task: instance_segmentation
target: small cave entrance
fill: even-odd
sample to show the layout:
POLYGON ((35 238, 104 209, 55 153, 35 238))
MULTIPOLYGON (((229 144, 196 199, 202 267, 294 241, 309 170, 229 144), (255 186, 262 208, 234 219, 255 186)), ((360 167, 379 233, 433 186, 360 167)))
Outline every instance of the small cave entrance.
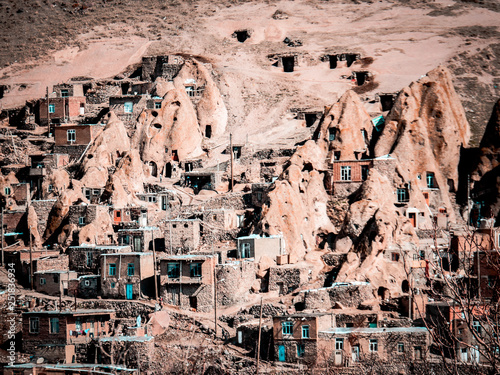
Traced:
POLYGON ((172 165, 170 162, 166 164, 164 174, 166 178, 171 178, 172 176, 172 165))
POLYGON ((390 111, 392 108, 395 100, 395 96, 392 94, 380 94, 379 96, 382 109, 382 111, 390 111))
POLYGON ((358 86, 362 86, 364 83, 368 81, 368 72, 362 71, 358 72, 354 72, 355 79, 358 86))
POLYGON ((409 284, 408 280, 403 280, 401 287, 403 293, 408 293, 409 291, 409 284))
POLYGON ((86 95, 89 90, 91 90, 92 86, 92 84, 88 83, 90 84, 83 84, 83 92, 84 96, 86 95))
POLYGON ((148 164, 151 176, 156 177, 157 177, 157 166, 155 162, 151 161, 150 160, 149 164, 148 164))
POLYGON ((338 56, 336 55, 330 55, 328 56, 329 62, 329 68, 332 69, 336 69, 338 64, 338 56))
POLYGON ((212 126, 210 125, 206 125, 205 130, 205 137, 209 139, 212 137, 212 126))
POLYGON ((154 123, 152 126, 156 129, 161 130, 162 126, 162 125, 158 123, 154 123))
POLYGON ((1 100, 4 96, 5 92, 7 88, 5 85, 0 85, 0 98, 1 100))
POLYGON ((248 31, 249 30, 238 30, 234 32, 234 34, 237 40, 241 43, 245 42, 249 37, 250 39, 250 35, 248 31))
POLYGON ((123 82, 121 85, 121 89, 122 95, 127 95, 130 88, 130 83, 128 82, 123 82))
POLYGON ((306 305, 305 304, 305 303, 301 301, 302 302, 299 302, 295 303, 295 309, 297 312, 305 310, 306 305))
POLYGON ((294 56, 283 56, 282 59, 283 71, 286 72, 294 72, 295 60, 294 56))
POLYGON ((347 54, 345 55, 346 63, 347 67, 349 67, 356 61, 358 56, 355 54, 347 54))
POLYGON ((377 293, 378 296, 383 300, 387 299, 391 296, 390 295, 389 289, 388 289, 384 287, 379 287, 377 293))
POLYGON ((151 113, 153 117, 157 117, 158 116, 158 112, 156 111, 152 111, 151 113))
POLYGON ((316 122, 317 118, 318 117, 316 113, 305 113, 305 119, 306 125, 307 127, 311 127, 316 122))

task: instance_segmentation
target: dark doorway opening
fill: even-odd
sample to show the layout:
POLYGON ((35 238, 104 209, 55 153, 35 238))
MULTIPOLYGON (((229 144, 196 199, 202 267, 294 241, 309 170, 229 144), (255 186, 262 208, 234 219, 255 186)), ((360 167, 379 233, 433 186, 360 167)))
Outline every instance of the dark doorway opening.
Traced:
POLYGON ((6 90, 6 86, 4 85, 0 85, 0 98, 1 100, 4 96, 5 90, 6 90))
POLYGON ((238 42, 242 43, 246 41, 250 36, 247 30, 238 30, 240 31, 235 31, 234 34, 235 34, 238 41, 238 42))
POLYGON ((207 138, 211 138, 212 136, 212 129, 211 125, 206 125, 205 130, 205 137, 207 138))
POLYGON ((185 165, 185 171, 187 172, 191 172, 193 169, 193 163, 191 162, 186 162, 185 165))
POLYGON ((346 61, 347 67, 350 67, 357 59, 357 55, 355 54, 346 54, 346 61))
POLYGON ((394 103, 394 99, 395 99, 394 95, 388 94, 381 94, 383 95, 379 95, 380 99, 381 107, 382 107, 382 111, 388 111, 392 109, 394 103))
POLYGON ((172 176, 172 165, 171 163, 167 163, 165 167, 165 170, 164 174, 166 178, 171 178, 172 176))
POLYGON ((286 72, 293 72, 294 70, 294 68, 295 60, 293 56, 288 56, 286 57, 282 57, 283 71, 286 72))
POLYGON ((366 72, 354 72, 354 73, 356 80, 358 86, 362 86, 367 80, 368 76, 368 73, 366 72))
POLYGON ((121 87, 122 95, 127 95, 130 88, 130 84, 129 82, 125 82, 121 84, 121 87))
POLYGON ((330 69, 336 69, 337 67, 338 60, 338 56, 336 55, 329 55, 329 65, 330 69))
POLYGON ((149 165, 151 176, 156 177, 157 177, 157 166, 155 162, 151 161, 150 163, 149 161, 149 165))
POLYGON ((402 292, 404 293, 408 293, 409 291, 409 282, 407 280, 403 280, 402 285, 402 292))
POLYGON ((379 297, 384 300, 389 298, 390 294, 388 289, 384 287, 379 287, 378 289, 378 293, 377 293, 379 297))
POLYGON ((310 127, 316 122, 317 118, 317 114, 313 113, 306 113, 305 116, 306 127, 310 127))
POLYGON ((86 95, 88 91, 92 88, 92 85, 90 84, 83 84, 83 94, 86 95))
POLYGON ((197 297, 195 296, 190 296, 189 299, 190 306, 191 308, 196 310, 197 308, 197 297))
POLYGON ((172 150, 172 159, 173 161, 177 161, 179 160, 177 150, 172 150))

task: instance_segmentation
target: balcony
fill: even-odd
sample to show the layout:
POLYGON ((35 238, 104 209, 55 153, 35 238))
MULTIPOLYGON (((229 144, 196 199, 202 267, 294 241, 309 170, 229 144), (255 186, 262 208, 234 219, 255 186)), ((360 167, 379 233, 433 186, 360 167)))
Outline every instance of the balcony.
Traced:
POLYGON ((42 177, 46 175, 46 168, 30 168, 29 172, 29 176, 34 177, 42 177))
POLYGON ((168 284, 202 284, 203 282, 202 277, 196 277, 183 276, 175 278, 165 277, 165 282, 168 284))

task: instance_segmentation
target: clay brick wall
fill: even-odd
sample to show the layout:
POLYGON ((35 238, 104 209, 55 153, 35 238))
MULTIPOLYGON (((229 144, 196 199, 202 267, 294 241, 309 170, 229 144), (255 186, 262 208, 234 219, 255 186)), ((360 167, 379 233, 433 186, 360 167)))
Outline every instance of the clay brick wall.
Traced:
MULTIPOLYGON (((81 105, 85 106, 86 102, 86 98, 82 96, 83 97, 75 97, 59 98, 49 98, 49 104, 55 104, 54 113, 50 113, 50 119, 62 119, 64 116, 64 108, 66 105, 66 117, 76 117, 80 115, 80 109, 81 105)), ((48 113, 47 99, 42 97, 39 101, 39 105, 38 107, 39 111, 38 116, 40 120, 41 125, 47 125, 48 113)))
POLYGON ((94 131, 101 127, 94 129, 95 125, 74 125, 70 125, 56 126, 54 129, 55 142, 56 146, 77 145, 83 145, 87 146, 92 140, 94 135, 94 131), (75 142, 68 141, 68 130, 75 130, 75 142))
POLYGON ((228 306, 243 302, 246 297, 246 294, 256 279, 255 268, 254 262, 248 261, 241 261, 216 265, 216 273, 218 282, 217 285, 217 304, 220 306, 228 306))
POLYGON ((308 281, 308 271, 307 269, 283 267, 271 267, 269 270, 269 280, 268 291, 279 291, 281 295, 285 295, 290 293, 301 285, 308 281))
POLYGON ((165 234, 165 248, 170 250, 170 246, 179 253, 186 253, 190 251, 195 250, 198 248, 200 241, 200 222, 196 220, 172 220, 166 225, 165 234))

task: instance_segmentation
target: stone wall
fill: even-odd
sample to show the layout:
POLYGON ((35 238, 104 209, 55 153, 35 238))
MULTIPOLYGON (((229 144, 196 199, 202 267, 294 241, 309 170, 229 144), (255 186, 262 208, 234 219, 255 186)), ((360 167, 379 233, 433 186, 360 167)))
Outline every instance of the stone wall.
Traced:
POLYGON ((303 291, 305 309, 328 309, 334 307, 342 307, 357 308, 363 301, 374 299, 373 287, 368 283, 336 283, 330 287, 303 291))
POLYGON ((279 291, 280 295, 284 295, 288 294, 292 292, 308 281, 308 277, 309 273, 308 269, 288 267, 271 267, 269 270, 269 278, 268 291, 279 291))
POLYGON ((45 232, 50 212, 53 206, 57 200, 53 199, 54 200, 35 200, 31 201, 31 205, 35 210, 38 220, 38 230, 41 235, 45 232))
POLYGON ((235 262, 217 265, 216 269, 217 281, 217 304, 220 306, 230 306, 244 301, 252 285, 256 279, 255 268, 254 262, 248 261, 239 261, 235 262))

